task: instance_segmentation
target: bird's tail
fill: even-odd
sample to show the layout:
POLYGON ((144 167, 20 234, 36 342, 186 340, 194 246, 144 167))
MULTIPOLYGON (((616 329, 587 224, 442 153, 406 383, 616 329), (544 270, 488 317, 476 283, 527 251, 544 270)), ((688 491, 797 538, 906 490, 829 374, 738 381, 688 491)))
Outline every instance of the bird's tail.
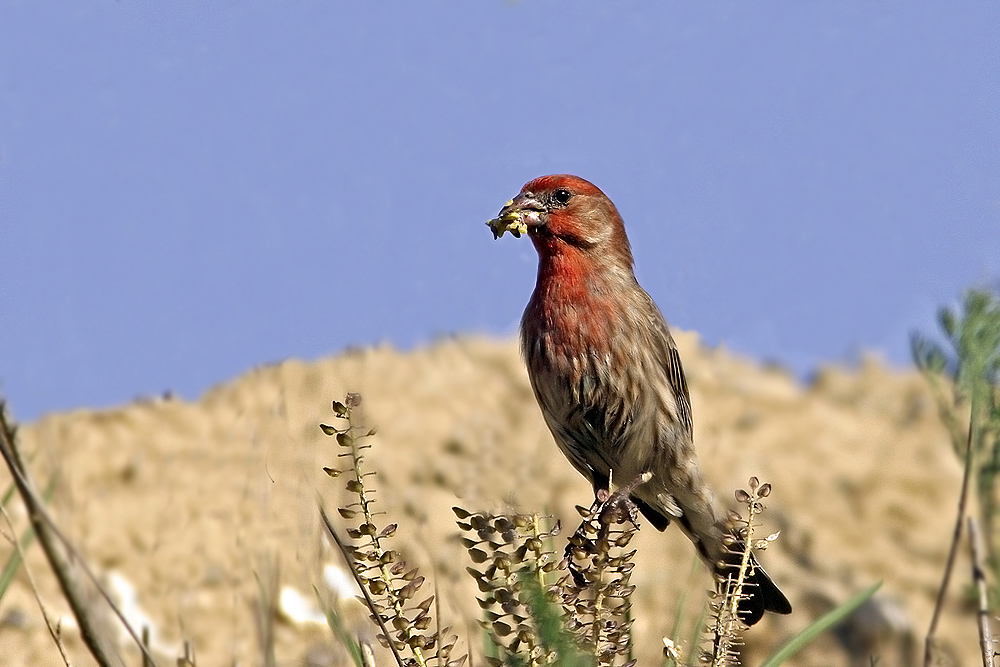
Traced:
MULTIPOLYGON (((753 625, 759 621, 765 612, 780 614, 789 614, 792 610, 791 604, 765 571, 759 564, 755 556, 751 553, 749 567, 744 579, 741 599, 738 604, 738 613, 742 621, 748 625, 753 625)), ((733 552, 728 555, 721 566, 716 568, 717 579, 721 586, 734 586, 742 559, 742 544, 737 543, 733 548, 733 552)))
MULTIPOLYGON (((670 524, 670 517, 677 520, 681 527, 694 544, 703 560, 714 569, 721 588, 728 581, 736 581, 744 550, 743 542, 739 542, 727 547, 723 538, 726 533, 723 522, 717 519, 710 503, 703 503, 707 513, 702 522, 700 530, 692 523, 692 513, 684 512, 677 516, 658 509, 636 496, 631 497, 643 514, 657 530, 662 531, 670 524), (713 526, 706 530, 705 525, 713 526)), ((785 614, 791 613, 791 604, 759 564, 755 556, 751 552, 749 567, 745 577, 742 592, 743 597, 738 604, 738 612, 742 621, 748 625, 756 624, 766 612, 785 614)))

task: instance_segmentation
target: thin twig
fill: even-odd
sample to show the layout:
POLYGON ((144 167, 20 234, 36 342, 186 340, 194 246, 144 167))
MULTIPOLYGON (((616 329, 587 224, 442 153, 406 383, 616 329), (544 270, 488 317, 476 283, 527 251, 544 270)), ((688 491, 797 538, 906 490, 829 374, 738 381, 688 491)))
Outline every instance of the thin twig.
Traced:
MULTIPOLYGON (((144 624, 142 628, 142 633, 141 637, 143 645, 148 648, 151 642, 150 633, 150 627, 148 624, 144 624)), ((144 653, 142 663, 143 667, 154 667, 152 663, 148 659, 144 653)))
POLYGON ((389 647, 399 667, 405 667, 406 663, 395 647, 393 639, 365 585, 358 574, 354 559, 343 541, 339 537, 324 509, 319 507, 321 518, 327 531, 338 547, 349 568, 364 596, 368 607, 386 639, 389 647))
POLYGON ((178 667, 196 667, 196 660, 191 642, 188 640, 184 641, 183 649, 184 655, 178 658, 177 661, 178 667))
POLYGON ((275 623, 279 582, 277 559, 272 562, 262 561, 261 568, 262 573, 254 572, 258 586, 259 598, 254 605, 259 647, 264 660, 265 667, 275 667, 276 663, 275 654, 275 623))
MULTIPOLYGON (((950 581, 950 577, 956 560, 958 548, 960 542, 966 509, 969 484, 973 465, 973 420, 971 417, 967 440, 962 485, 958 505, 956 522, 952 542, 950 546, 941 585, 939 589, 931 621, 925 641, 924 662, 924 667, 931 667, 934 641, 937 627, 950 581)), ((975 414, 975 405, 973 405, 973 418, 975 414)))
POLYGON ((5 404, 0 400, 0 454, 10 470, 33 527, 75 617, 84 642, 100 666, 124 665, 120 656, 109 653, 90 613, 85 594, 72 571, 71 559, 78 565, 123 625, 144 656, 155 665, 155 661, 108 592, 71 542, 61 531, 54 520, 48 513, 39 497, 16 442, 15 431, 6 418, 5 404))
POLYGON ((12 542, 21 561, 33 594, 40 610, 47 628, 60 653, 62 659, 66 667, 72 667, 61 638, 59 629, 53 625, 42 600, 35 580, 29 567, 20 543, 16 536, 13 524, 3 504, 0 504, 0 512, 11 531, 13 537, 12 542))
POLYGON ((971 516, 968 520, 969 535, 972 557, 972 570, 973 580, 977 588, 979 601, 978 620, 980 643, 984 667, 994 667, 994 654, 993 643, 989 621, 988 593, 985 572, 983 566, 981 540, 976 519, 971 516))
POLYGON ((0 406, 0 451, 10 471, 27 510, 29 518, 78 623, 82 639, 99 665, 106 667, 123 664, 120 657, 109 652, 102 634, 95 625, 89 611, 84 592, 71 571, 71 564, 59 547, 59 540, 54 536, 52 527, 45 519, 45 514, 16 445, 14 430, 7 421, 5 411, 0 406))

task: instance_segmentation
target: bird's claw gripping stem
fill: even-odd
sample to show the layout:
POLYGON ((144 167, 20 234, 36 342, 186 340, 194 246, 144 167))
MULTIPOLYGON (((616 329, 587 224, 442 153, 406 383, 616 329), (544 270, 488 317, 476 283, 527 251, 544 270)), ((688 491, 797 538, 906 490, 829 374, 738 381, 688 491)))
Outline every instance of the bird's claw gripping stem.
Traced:
POLYGON ((606 534, 612 524, 629 521, 638 529, 638 506, 631 500, 631 495, 635 488, 651 480, 652 474, 645 472, 627 485, 617 488, 613 494, 606 489, 598 489, 595 493, 595 499, 583 521, 568 542, 564 555, 564 561, 578 585, 584 586, 584 578, 573 558, 574 549, 582 548, 591 554, 594 544, 588 533, 587 527, 597 521, 599 535, 606 534))

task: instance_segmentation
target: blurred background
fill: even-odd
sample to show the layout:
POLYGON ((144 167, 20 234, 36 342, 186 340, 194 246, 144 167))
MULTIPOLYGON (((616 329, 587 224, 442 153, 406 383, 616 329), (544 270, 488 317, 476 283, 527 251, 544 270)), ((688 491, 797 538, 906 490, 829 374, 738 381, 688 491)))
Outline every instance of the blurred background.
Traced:
POLYGON ((898 365, 909 363, 908 332, 934 329, 933 311, 972 284, 995 285, 1000 268, 1000 81, 997 3, 866 2, 809 3, 389 2, 84 2, 1 0, 0 28, 0 389, 22 421, 56 410, 107 406, 167 391, 189 398, 260 363, 295 357, 313 359, 353 345, 388 342, 405 349, 457 331, 512 336, 535 279, 535 253, 528 242, 494 242, 484 223, 528 180, 543 173, 573 172, 595 182, 616 202, 635 246, 638 276, 674 326, 698 331, 706 342, 787 366, 803 378, 824 361, 854 361, 867 349, 898 365))
MULTIPOLYGON (((768 618, 751 634, 744 655, 753 665, 817 616, 880 580, 884 588, 850 620, 818 640, 793 664, 811 667, 909 666, 929 623, 951 532, 962 472, 926 381, 908 367, 910 331, 936 332, 935 311, 971 286, 996 289, 1000 273, 1000 6, 995 2, 681 2, 193 2, 0 0, 0 396, 9 399, 34 474, 52 489, 51 510, 99 574, 127 589, 167 665, 189 639, 205 664, 259 664, 269 616, 261 581, 309 594, 338 558, 318 529, 316 498, 334 508, 343 483, 324 474, 337 452, 316 424, 333 420, 329 402, 352 390, 365 394, 365 422, 379 429, 371 455, 386 520, 399 523, 399 548, 434 580, 446 619, 479 619, 451 508, 544 511, 572 526, 592 491, 558 453, 538 412, 512 337, 535 280, 536 253, 526 240, 494 239, 484 223, 532 177, 575 172, 602 187, 622 212, 635 250, 638 277, 675 327, 691 390, 700 463, 723 502, 753 474, 774 485, 764 525, 782 535, 761 559, 795 605, 795 615, 768 618)), ((681 531, 641 531, 635 579, 642 664, 656 664, 665 633, 695 624, 710 582, 681 531)), ((20 573, 0 606, 0 646, 17 648, 11 665, 60 665, 29 585, 20 573)), ((286 617, 275 628, 277 664, 346 664, 321 617, 303 624, 286 617)), ((940 655, 971 665, 976 645, 964 547, 942 622, 940 655)), ((72 620, 39 549, 26 555, 56 619, 72 620)), ((75 664, 90 664, 73 626, 64 625, 75 664)), ((26 514, 12 502, 14 534, 27 532, 26 514)), ((129 665, 139 656, 117 638, 129 665)), ((356 633, 371 632, 360 611, 356 633)))

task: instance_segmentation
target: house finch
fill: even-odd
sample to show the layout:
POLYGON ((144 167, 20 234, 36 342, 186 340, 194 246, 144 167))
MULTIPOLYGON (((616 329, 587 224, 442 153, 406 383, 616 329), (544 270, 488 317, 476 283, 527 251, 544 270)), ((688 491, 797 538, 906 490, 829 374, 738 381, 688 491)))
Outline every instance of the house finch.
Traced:
MULTIPOLYGON (((521 345, 533 391, 555 441, 570 463, 592 483, 597 501, 607 499, 611 482, 623 487, 648 471, 652 478, 632 489, 631 500, 658 531, 675 519, 711 568, 722 576, 735 560, 723 540, 726 533, 724 517, 697 467, 689 393, 676 346, 661 312, 633 276, 633 257, 621 217, 611 200, 593 184, 572 175, 551 175, 529 181, 489 224, 498 238, 505 231, 528 234, 539 255, 537 284, 521 320, 521 345)), ((789 602, 755 561, 739 614, 748 625, 756 623, 765 611, 786 614, 792 610, 789 602)))

